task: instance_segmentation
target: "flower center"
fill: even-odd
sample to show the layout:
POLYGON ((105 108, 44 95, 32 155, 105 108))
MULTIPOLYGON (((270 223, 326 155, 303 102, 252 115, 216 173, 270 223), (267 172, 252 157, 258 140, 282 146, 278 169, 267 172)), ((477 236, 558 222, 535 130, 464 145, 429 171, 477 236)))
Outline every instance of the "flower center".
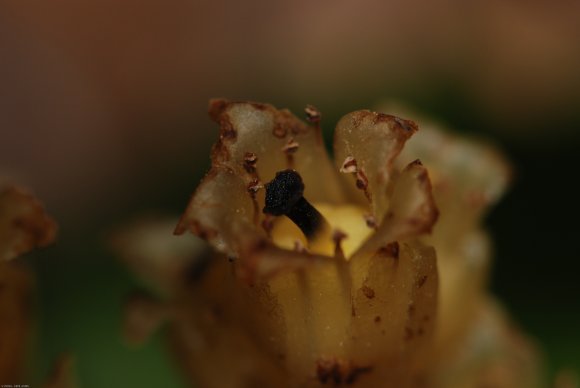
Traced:
POLYGON ((312 253, 330 256, 334 256, 336 248, 336 231, 344 233, 340 242, 345 258, 348 258, 369 236, 374 231, 367 226, 364 217, 367 210, 361 207, 353 205, 332 205, 324 203, 314 203, 313 207, 317 209, 327 221, 330 226, 326 231, 316 236, 315 240, 308 241, 306 237, 299 227, 289 218, 285 217, 279 217, 272 230, 272 239, 274 243, 280 247, 291 250, 301 246, 306 248, 312 253))

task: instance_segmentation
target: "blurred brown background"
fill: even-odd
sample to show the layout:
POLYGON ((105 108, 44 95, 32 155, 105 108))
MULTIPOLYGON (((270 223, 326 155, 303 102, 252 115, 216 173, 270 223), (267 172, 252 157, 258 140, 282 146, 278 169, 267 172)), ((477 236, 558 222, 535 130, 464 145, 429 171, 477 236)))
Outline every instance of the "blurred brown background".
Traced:
POLYGON ((456 1, 292 1, 262 2, 120 0, 82 1, 1 0, 0 5, 0 175, 32 187, 61 225, 59 244, 28 259, 38 272, 38 354, 30 365, 37 379, 45 373, 51 359, 64 350, 76 352, 79 377, 85 387, 182 386, 159 337, 143 350, 126 349, 118 335, 122 297, 135 284, 108 249, 104 239, 111 228, 133 216, 151 210, 179 212, 209 164, 208 152, 217 131, 206 115, 207 100, 212 97, 259 100, 290 108, 299 115, 306 104, 316 104, 323 113, 323 125, 327 135, 340 115, 359 108, 373 107, 383 99, 396 99, 414 106, 461 130, 476 132, 497 140, 515 163, 517 174, 513 190, 488 219, 497 243, 497 256, 493 289, 546 350, 549 374, 563 366, 579 369, 580 288, 575 274, 580 268, 576 241, 580 231, 576 160, 580 143, 580 2, 456 1))

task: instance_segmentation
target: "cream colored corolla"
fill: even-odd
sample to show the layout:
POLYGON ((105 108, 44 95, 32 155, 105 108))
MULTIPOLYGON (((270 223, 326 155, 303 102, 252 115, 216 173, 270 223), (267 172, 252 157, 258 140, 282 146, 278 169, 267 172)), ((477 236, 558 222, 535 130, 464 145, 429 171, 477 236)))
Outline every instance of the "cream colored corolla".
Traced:
POLYGON ((287 111, 263 104, 217 100, 210 103, 210 115, 220 126, 220 136, 212 152, 212 167, 193 196, 176 229, 176 235, 190 231, 205 240, 219 253, 206 260, 182 260, 196 256, 177 248, 173 241, 160 241, 155 256, 130 249, 140 244, 139 234, 120 240, 134 268, 157 286, 165 300, 161 302, 139 297, 134 298, 128 308, 127 333, 134 341, 144 338, 162 319, 169 319, 172 344, 184 369, 201 387, 309 387, 332 386, 378 387, 533 387, 537 382, 537 364, 534 351, 508 323, 485 291, 490 245, 478 222, 487 206, 499 198, 510 176, 505 163, 489 146, 451 136, 428 124, 420 132, 415 122, 385 114, 358 110, 345 116, 338 122, 334 136, 334 163, 326 153, 319 126, 320 113, 310 106, 306 110, 307 125, 287 111), (172 267, 171 281, 146 268, 172 267))

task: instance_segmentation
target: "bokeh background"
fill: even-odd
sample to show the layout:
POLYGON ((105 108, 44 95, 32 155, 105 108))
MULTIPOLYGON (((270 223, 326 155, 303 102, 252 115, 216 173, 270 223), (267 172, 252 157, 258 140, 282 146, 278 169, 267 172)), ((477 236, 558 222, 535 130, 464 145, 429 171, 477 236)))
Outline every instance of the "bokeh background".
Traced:
POLYGON ((30 362, 31 385, 42 380, 56 356, 68 350, 76 356, 77 374, 83 387, 179 387, 186 386, 165 349, 161 333, 141 349, 127 348, 120 335, 123 297, 138 284, 116 258, 106 241, 112 229, 142 214, 152 212, 178 214, 209 165, 209 147, 216 140, 217 128, 206 115, 207 100, 212 97, 256 100, 290 108, 299 115, 306 104, 315 104, 323 113, 323 128, 328 135, 339 116, 356 109, 372 107, 385 99, 401 101, 459 130, 492 138, 510 156, 516 171, 512 189, 486 220, 496 241, 496 257, 491 288, 545 353, 548 377, 563 367, 580 371, 580 249, 580 179, 578 158, 580 141, 580 2, 477 0, 393 1, 311 1, 99 0, 0 0, 0 175, 31 187, 61 224, 58 244, 25 258, 37 273, 37 315, 34 358, 30 362))

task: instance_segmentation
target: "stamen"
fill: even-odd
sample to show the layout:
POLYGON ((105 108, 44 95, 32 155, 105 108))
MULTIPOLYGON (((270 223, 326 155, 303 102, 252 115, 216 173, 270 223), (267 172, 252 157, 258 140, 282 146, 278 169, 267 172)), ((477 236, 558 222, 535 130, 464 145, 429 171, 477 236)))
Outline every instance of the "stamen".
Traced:
POLYGON ((273 217, 268 214, 266 214, 264 219, 263 219, 261 224, 267 236, 271 239, 272 235, 272 231, 274 226, 273 219, 273 217))
POLYGON ((376 220, 374 216, 370 214, 368 214, 364 216, 365 221, 367 226, 372 229, 377 229, 378 227, 376 220))
POLYGON ((342 173, 348 173, 352 174, 355 178, 357 188, 363 191, 368 201, 371 202, 371 194, 368 189, 368 179, 365 173, 363 168, 359 168, 356 160, 353 156, 349 156, 345 158, 345 159, 339 171, 342 173))
POLYGON ((321 113, 317 108, 312 105, 307 105, 305 109, 306 120, 316 128, 316 138, 319 145, 323 145, 323 140, 322 133, 320 125, 321 117, 321 113))
POLYGON ((294 164, 294 154, 298 150, 299 146, 299 143, 294 140, 294 138, 290 138, 286 145, 282 147, 282 151, 285 153, 287 161, 287 166, 289 169, 293 168, 294 164))
POLYGON ((308 253, 308 252, 307 248, 303 245, 301 241, 297 240, 294 243, 294 250, 299 253, 308 253))
POLYGON ((253 203, 254 215, 253 220, 256 226, 259 222, 260 214, 259 209, 259 205, 256 198, 257 192, 264 186, 261 185, 259 176, 256 165, 257 165, 258 158, 256 154, 252 152, 246 152, 244 155, 244 159, 243 166, 246 171, 250 176, 250 180, 247 186, 247 190, 251 198, 253 203))
POLYGON ((256 164, 258 159, 255 153, 250 152, 246 152, 244 156, 244 168, 248 173, 252 174, 256 173, 256 164))
POLYGON ((351 156, 348 156, 343 163, 340 170, 341 173, 356 173, 358 169, 357 162, 355 158, 351 156))
POLYGON ((321 118, 321 114, 319 110, 315 107, 312 105, 307 105, 305 109, 306 119, 308 122, 312 123, 315 127, 319 127, 321 118))
POLYGON ((336 229, 333 233, 332 238, 335 244, 335 257, 344 259, 345 257, 344 252, 342 248, 341 241, 348 237, 348 235, 341 230, 340 229, 336 229))
POLYGON ((296 171, 288 169, 278 172, 273 180, 265 185, 266 189, 265 206, 263 210, 264 213, 276 216, 285 215, 293 221, 301 230, 311 243, 319 233, 330 227, 324 217, 303 197, 304 185, 301 177, 296 171))
POLYGON ((247 190, 252 200, 254 212, 254 218, 253 220, 255 225, 257 225, 259 221, 259 205, 257 200, 256 195, 261 188, 263 188, 263 186, 257 178, 253 178, 250 182, 247 187, 247 190))

